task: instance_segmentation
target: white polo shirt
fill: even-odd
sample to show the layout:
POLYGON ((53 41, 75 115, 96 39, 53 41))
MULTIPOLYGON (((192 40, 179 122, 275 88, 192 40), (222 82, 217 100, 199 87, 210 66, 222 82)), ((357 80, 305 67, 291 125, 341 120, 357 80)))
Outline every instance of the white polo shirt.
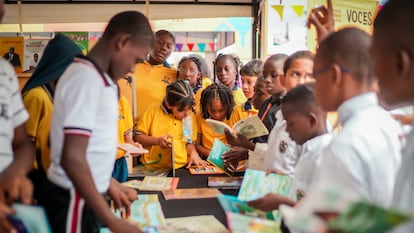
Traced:
POLYGON ((0 57, 0 172, 4 170, 13 160, 13 154, 12 143, 14 136, 14 129, 24 123, 28 118, 28 114, 23 105, 16 74, 13 67, 4 59, 0 57))
POLYGON ((89 141, 86 152, 86 158, 90 168, 94 182, 98 191, 102 193, 107 191, 113 168, 116 155, 117 143, 117 131, 118 109, 117 88, 108 75, 101 72, 90 61, 76 57, 74 61, 67 69, 59 80, 55 93, 53 117, 51 129, 51 165, 48 171, 48 178, 54 183, 69 190, 73 185, 69 178, 60 164, 61 160, 64 138, 65 135, 74 134, 89 137, 89 141))

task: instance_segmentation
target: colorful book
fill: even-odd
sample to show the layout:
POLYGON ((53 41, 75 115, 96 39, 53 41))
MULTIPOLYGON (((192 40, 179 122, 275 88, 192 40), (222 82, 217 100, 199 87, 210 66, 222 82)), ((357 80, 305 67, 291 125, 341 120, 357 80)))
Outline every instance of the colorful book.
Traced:
POLYGON ((258 218, 263 218, 271 220, 274 220, 273 214, 271 211, 267 212, 262 211, 254 208, 248 205, 247 202, 238 200, 239 199, 235 196, 227 195, 223 194, 223 195, 216 196, 225 213, 230 212, 242 214, 258 218))
POLYGON ((19 233, 23 233, 27 232, 34 233, 52 233, 50 226, 45 210, 40 206, 26 205, 15 203, 11 206, 15 213, 16 214, 7 216, 8 219, 19 233))
POLYGON ((190 173, 194 175, 201 175, 218 174, 223 174, 224 172, 224 171, 217 167, 212 165, 208 165, 207 167, 203 167, 193 166, 189 168, 190 173))
POLYGON ((139 187, 139 190, 153 191, 172 190, 176 189, 178 184, 179 178, 177 177, 160 177, 146 176, 143 180, 139 187))
POLYGON ((141 180, 131 180, 124 182, 121 184, 127 187, 135 189, 139 189, 140 186, 142 182, 141 180))
POLYGON ((260 119, 256 114, 255 116, 253 116, 242 119, 235 123, 233 127, 231 127, 223 122, 211 119, 206 119, 206 121, 215 132, 219 134, 224 134, 224 130, 227 129, 234 134, 240 134, 244 136, 248 139, 258 137, 269 134, 268 130, 260 119))
POLYGON ((187 189, 166 190, 163 190, 162 192, 166 200, 179 199, 194 199, 211 198, 215 198, 222 193, 218 189, 212 188, 189 188, 187 189))
POLYGON ((175 233, 179 232, 192 233, 228 233, 228 231, 224 225, 220 222, 212 215, 203 215, 199 216, 183 217, 176 218, 172 218, 166 219, 167 224, 158 228, 158 233, 175 233))
POLYGON ((247 233, 245 232, 252 233, 281 233, 280 224, 274 221, 261 218, 258 218, 241 214, 230 212, 226 213, 228 228, 230 233, 247 233))
POLYGON ((234 172, 224 165, 224 161, 222 157, 225 153, 230 151, 231 148, 223 143, 219 139, 215 138, 214 141, 213 145, 211 149, 208 157, 207 160, 208 161, 215 166, 224 171, 227 175, 231 176, 235 173, 234 172))
POLYGON ((131 172, 127 175, 132 178, 149 176, 166 177, 170 173, 171 169, 166 168, 158 169, 151 169, 147 168, 144 166, 135 166, 137 167, 133 167, 131 172))
POLYGON ((243 178, 242 176, 238 176, 236 177, 208 177, 208 185, 209 187, 227 189, 237 189, 241 186, 243 178))

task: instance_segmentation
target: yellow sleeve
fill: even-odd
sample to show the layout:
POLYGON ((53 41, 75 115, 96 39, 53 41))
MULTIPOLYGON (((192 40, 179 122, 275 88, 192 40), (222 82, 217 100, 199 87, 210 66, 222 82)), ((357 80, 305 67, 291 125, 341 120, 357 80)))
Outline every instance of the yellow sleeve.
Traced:
POLYGON ((124 133, 126 133, 133 129, 134 125, 133 126, 134 122, 133 120, 132 111, 130 105, 127 99, 123 96, 121 96, 120 101, 120 105, 122 105, 123 113, 125 121, 125 126, 124 131, 125 129, 124 133))
POLYGON ((47 171, 51 162, 51 153, 49 137, 50 127, 51 127, 52 113, 47 113, 41 120, 39 124, 39 129, 38 136, 36 142, 36 149, 40 151, 40 154, 43 167, 47 173, 47 171))
POLYGON ((23 102, 29 114, 29 117, 25 124, 28 136, 36 140, 38 133, 39 128, 39 124, 42 118, 47 114, 53 112, 53 106, 52 102, 47 95, 43 90, 43 88, 39 87, 29 90, 23 97, 23 102))
POLYGON ((136 128, 136 132, 139 132, 146 135, 150 136, 151 128, 156 111, 156 107, 157 108, 161 107, 159 105, 157 106, 153 106, 146 109, 148 110, 145 110, 142 116, 138 122, 136 128))

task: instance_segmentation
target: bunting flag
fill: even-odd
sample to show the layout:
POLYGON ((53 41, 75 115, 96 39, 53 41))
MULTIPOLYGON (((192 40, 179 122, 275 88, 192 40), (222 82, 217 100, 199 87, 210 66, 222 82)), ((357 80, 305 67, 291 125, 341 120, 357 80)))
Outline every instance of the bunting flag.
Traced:
POLYGON ((192 51, 195 44, 193 43, 187 43, 187 48, 188 46, 189 51, 192 51))
POLYGON ((212 42, 210 43, 209 44, 210 50, 213 52, 215 52, 215 44, 216 43, 212 42))
POLYGON ((183 43, 176 43, 176 45, 175 46, 178 51, 181 52, 183 47, 183 43))
POLYGON ((198 45, 200 52, 204 52, 205 50, 205 48, 206 44, 204 43, 200 43, 196 44, 198 45))
POLYGON ((302 17, 303 13, 304 7, 303 5, 291 5, 292 8, 294 12, 295 12, 297 16, 302 17))
POLYGON ((272 5, 272 7, 279 15, 281 19, 282 21, 283 19, 283 14, 284 6, 282 5, 272 5))

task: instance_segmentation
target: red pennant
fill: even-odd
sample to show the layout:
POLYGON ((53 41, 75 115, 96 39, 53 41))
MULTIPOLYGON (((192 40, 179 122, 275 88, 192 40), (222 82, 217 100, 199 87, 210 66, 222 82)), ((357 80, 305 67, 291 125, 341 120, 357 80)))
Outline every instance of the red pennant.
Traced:
POLYGON ((215 44, 216 43, 212 42, 208 44, 210 45, 209 46, 212 52, 215 52, 215 44))
POLYGON ((188 46, 189 51, 192 51, 194 47, 195 44, 193 43, 187 43, 187 48, 188 46))

